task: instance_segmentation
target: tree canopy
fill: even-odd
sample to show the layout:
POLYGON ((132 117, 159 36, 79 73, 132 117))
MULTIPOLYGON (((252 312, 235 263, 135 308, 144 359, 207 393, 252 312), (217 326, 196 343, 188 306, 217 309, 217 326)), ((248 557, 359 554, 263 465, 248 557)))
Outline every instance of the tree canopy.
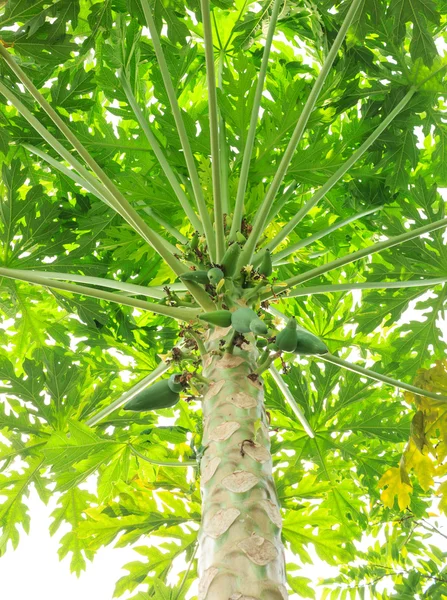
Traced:
MULTIPOLYGON (((272 11, 279 7, 245 192, 242 233, 247 239, 259 224, 259 245, 273 252, 274 276, 268 298, 278 324, 281 314, 294 315, 303 327, 324 341, 331 353, 328 357, 299 357, 284 369, 283 379, 314 434, 310 437, 271 375, 265 379, 275 477, 283 515, 283 540, 294 558, 289 567, 290 593, 303 598, 447 598, 447 553, 430 541, 439 528, 438 517, 447 511, 447 285, 446 199, 447 175, 446 69, 446 3, 439 0, 362 0, 311 110, 307 110, 309 95, 353 3, 345 2, 215 0, 210 3, 219 121, 225 235, 231 238, 235 204, 249 136, 257 83, 272 11), (302 114, 309 118, 264 221, 256 219, 302 114), (339 568, 339 575, 316 586, 305 577, 313 548, 320 559, 339 568), (401 390, 383 381, 387 376, 408 386, 401 390), (274 282, 288 281, 287 295, 274 282), (432 397, 413 392, 410 386, 432 393, 432 397)), ((103 0, 8 0, 0 10, 0 309, 1 313, 0 402, 0 554, 17 545, 30 520, 26 499, 32 485, 45 503, 53 493, 60 493, 50 532, 68 522, 71 530, 61 538, 60 557, 71 555, 71 570, 79 575, 102 545, 134 545, 136 557, 116 586, 117 598, 130 591, 132 600, 183 599, 196 578, 196 538, 201 516, 197 463, 203 427, 199 402, 185 396, 174 408, 136 415, 116 409, 92 427, 88 421, 161 365, 179 362, 175 349, 187 326, 170 318, 170 308, 195 311, 178 300, 182 288, 174 271, 146 240, 144 225, 104 194, 88 163, 80 165, 65 134, 14 68, 29 79, 157 239, 182 259, 198 226, 213 214, 213 168, 203 18, 199 0, 103 0), (170 75, 197 172, 194 182, 163 77, 170 75), (178 556, 187 564, 173 588, 165 583, 178 556), (201 189, 202 213, 184 214, 201 189), (157 38, 149 32, 145 5, 151 6, 157 38), (96 494, 87 491, 83 484, 92 475, 97 478, 96 494), (158 546, 146 544, 151 533, 167 540, 158 546), (91 295, 69 287, 78 284, 95 286, 91 295), (161 167, 158 147, 172 170, 161 167), (157 39, 167 64, 160 64, 157 39), (178 469, 178 460, 192 465, 178 469)), ((249 262, 256 267, 260 254, 253 247, 249 262)), ((200 231, 200 248, 206 246, 206 231, 200 231)))

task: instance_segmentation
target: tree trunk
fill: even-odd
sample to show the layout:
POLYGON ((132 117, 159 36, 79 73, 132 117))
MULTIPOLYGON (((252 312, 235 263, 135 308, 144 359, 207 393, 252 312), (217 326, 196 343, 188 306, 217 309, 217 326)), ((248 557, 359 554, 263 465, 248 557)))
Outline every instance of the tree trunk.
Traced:
POLYGON ((208 353, 203 360, 203 374, 210 383, 203 400, 203 420, 204 426, 203 445, 205 449, 201 464, 202 523, 199 535, 199 600, 285 600, 288 596, 286 589, 284 549, 281 540, 281 517, 273 478, 267 417, 265 409, 262 379, 253 380, 248 377, 256 368, 257 352, 250 346, 245 351, 234 347, 234 354, 218 354, 216 330, 207 346, 208 353))

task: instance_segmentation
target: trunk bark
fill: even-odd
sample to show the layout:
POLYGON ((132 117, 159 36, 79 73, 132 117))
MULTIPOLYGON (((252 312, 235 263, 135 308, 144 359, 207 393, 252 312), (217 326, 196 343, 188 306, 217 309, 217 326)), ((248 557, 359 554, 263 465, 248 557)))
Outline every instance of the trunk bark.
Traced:
MULTIPOLYGON (((203 400, 204 446, 205 450, 201 463, 202 523, 199 535, 199 600, 283 600, 287 599, 284 550, 281 540, 281 517, 273 478, 267 417, 265 409, 262 378, 254 381, 248 377, 256 368, 257 351, 250 346, 246 350, 234 349, 234 354, 217 354, 218 340, 207 344, 208 353, 203 359, 203 374, 210 383, 203 400)), ((215 332, 210 339, 217 337, 215 332)))

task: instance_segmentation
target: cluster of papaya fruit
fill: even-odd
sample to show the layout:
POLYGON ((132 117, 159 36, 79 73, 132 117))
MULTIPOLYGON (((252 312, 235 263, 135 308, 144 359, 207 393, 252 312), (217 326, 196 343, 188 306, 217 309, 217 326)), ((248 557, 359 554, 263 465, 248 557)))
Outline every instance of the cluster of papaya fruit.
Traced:
POLYGON ((200 319, 208 323, 221 327, 227 327, 232 326, 235 331, 242 334, 251 332, 260 335, 266 335, 268 332, 268 328, 265 322, 259 318, 255 311, 249 308, 241 308, 233 312, 226 310, 218 310, 201 314, 200 319))
MULTIPOLYGON (((270 331, 265 321, 260 318, 254 310, 244 307, 232 312, 225 310, 219 310, 201 314, 200 319, 208 323, 221 327, 228 327, 232 326, 235 331, 242 334, 248 333, 252 333, 258 336, 275 337, 275 331, 270 331)), ((275 341, 269 345, 269 349, 287 352, 293 352, 297 354, 324 354, 328 352, 326 345, 315 335, 297 325, 295 317, 291 317, 288 321, 286 327, 276 334, 275 341)), ((263 347, 268 345, 266 340, 257 345, 263 347)))
MULTIPOLYGON (((235 242, 228 247, 223 257, 220 265, 211 268, 207 270, 191 270, 184 273, 179 277, 184 281, 188 281, 204 285, 210 284, 216 286, 225 278, 231 278, 237 275, 236 271, 241 251, 239 244, 235 242)), ((270 252, 267 248, 264 253, 262 261, 257 271, 261 276, 268 277, 273 273, 273 265, 270 252)))
POLYGON ((161 380, 143 390, 137 394, 128 402, 124 405, 123 409, 132 411, 141 412, 173 407, 177 404, 180 398, 180 393, 184 388, 184 384, 180 382, 181 374, 175 373, 168 379, 161 380))

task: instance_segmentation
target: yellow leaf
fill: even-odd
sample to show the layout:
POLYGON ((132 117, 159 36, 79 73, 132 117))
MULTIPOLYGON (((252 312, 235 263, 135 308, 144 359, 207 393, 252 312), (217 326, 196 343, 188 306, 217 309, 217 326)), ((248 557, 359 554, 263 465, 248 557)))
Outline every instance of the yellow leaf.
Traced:
POLYGON ((437 494, 441 496, 441 500, 439 506, 439 510, 447 514, 447 481, 443 483, 442 483, 439 488, 437 492, 437 494))
POLYGON ((410 503, 410 497, 412 490, 412 486, 406 483, 403 483, 401 479, 400 468, 392 467, 386 471, 378 483, 378 487, 381 488, 387 487, 381 492, 381 499, 387 508, 393 508, 395 496, 397 496, 399 508, 402 510, 406 509, 410 503))
POLYGON ((433 477, 435 473, 435 465, 430 457, 420 452, 413 439, 411 439, 405 453, 405 464, 408 470, 413 469, 422 488, 426 491, 433 485, 433 477))

